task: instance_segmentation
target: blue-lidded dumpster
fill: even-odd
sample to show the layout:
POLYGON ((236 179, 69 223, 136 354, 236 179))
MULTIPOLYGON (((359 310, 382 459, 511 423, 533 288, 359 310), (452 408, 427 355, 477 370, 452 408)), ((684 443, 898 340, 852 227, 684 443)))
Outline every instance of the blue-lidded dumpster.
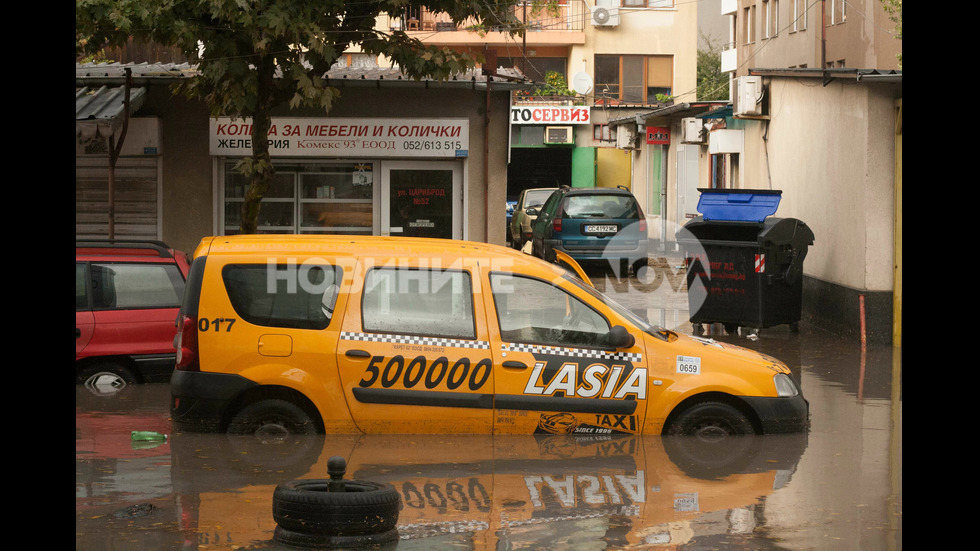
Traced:
POLYGON ((726 189, 698 189, 701 193, 697 210, 702 214, 688 222, 678 236, 678 241, 685 249, 689 303, 692 321, 696 330, 704 323, 721 323, 730 334, 739 327, 758 329, 787 324, 796 329, 801 318, 803 262, 809 247, 814 241, 814 235, 808 226, 798 219, 774 217, 781 198, 780 190, 726 189))

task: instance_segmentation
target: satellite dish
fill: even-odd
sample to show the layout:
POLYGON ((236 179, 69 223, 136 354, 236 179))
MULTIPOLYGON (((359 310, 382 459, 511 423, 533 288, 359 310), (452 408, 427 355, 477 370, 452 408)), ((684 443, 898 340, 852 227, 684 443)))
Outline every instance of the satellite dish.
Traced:
POLYGON ((577 93, 583 95, 587 94, 593 89, 593 81, 590 75, 585 72, 579 72, 572 76, 572 89, 577 93))

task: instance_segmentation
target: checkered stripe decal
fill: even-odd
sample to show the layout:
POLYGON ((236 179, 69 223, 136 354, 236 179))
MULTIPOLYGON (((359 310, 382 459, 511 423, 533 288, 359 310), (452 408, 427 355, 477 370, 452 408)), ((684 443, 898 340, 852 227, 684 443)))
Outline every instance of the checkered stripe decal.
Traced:
POLYGON ((466 348, 475 349, 490 349, 489 342, 483 341, 474 341, 455 339, 392 334, 357 333, 351 332, 341 332, 341 339, 345 340, 390 343, 446 347, 466 348))
POLYGON ((611 353, 598 350, 569 348, 513 343, 506 343, 501 346, 502 351, 524 352, 556 355, 606 360, 626 361, 635 363, 642 361, 642 354, 636 353, 611 353))

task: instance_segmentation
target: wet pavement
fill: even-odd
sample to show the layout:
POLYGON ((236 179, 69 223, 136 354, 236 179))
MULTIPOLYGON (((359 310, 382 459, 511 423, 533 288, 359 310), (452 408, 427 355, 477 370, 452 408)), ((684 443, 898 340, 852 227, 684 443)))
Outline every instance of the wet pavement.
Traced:
MULTIPOLYGON (((384 549, 589 549, 901 549, 903 524, 901 350, 846 341, 802 322, 799 333, 783 326, 740 337, 707 328, 711 337, 768 353, 787 362, 800 382, 811 409, 811 429, 805 434, 744 437, 709 444, 685 437, 457 436, 435 435, 364 436, 334 435, 301 438, 285 443, 263 443, 245 436, 173 434, 168 415, 169 386, 165 384, 134 385, 106 397, 76 385, 76 550, 180 550, 289 549, 273 541, 272 495, 276 484, 300 478, 327 478, 327 458, 340 455, 347 460, 347 477, 393 484, 402 498, 397 541, 384 549), (165 442, 132 442, 132 430, 167 433, 165 442)), ((636 281, 620 284, 600 276, 593 281, 654 322, 691 334, 683 293, 662 292, 660 298, 637 298, 636 281)))

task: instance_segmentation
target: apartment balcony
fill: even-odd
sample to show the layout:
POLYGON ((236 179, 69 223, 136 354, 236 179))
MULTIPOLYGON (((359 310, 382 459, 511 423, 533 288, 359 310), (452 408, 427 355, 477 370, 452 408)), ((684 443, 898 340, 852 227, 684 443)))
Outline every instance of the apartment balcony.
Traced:
POLYGON ((730 43, 723 46, 723 49, 721 53, 720 66, 720 71, 723 73, 728 73, 736 71, 738 67, 737 49, 734 43, 730 43))
POLYGON ((390 30, 401 30, 427 44, 464 45, 519 46, 523 43, 536 46, 565 46, 585 43, 585 26, 589 18, 589 9, 583 0, 559 0, 557 11, 541 10, 535 12, 531 3, 517 3, 511 10, 517 21, 526 21, 529 28, 524 39, 510 35, 508 27, 480 24, 474 20, 454 23, 448 14, 431 12, 424 9, 408 9, 397 17, 390 17, 390 30))

